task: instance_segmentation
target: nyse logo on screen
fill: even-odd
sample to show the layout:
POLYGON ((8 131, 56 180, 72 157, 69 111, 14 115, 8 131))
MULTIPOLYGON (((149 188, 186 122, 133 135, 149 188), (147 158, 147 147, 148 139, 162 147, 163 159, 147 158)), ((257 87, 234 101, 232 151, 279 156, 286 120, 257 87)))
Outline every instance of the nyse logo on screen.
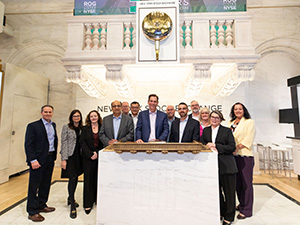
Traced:
POLYGON ((85 1, 83 5, 84 6, 83 9, 83 13, 88 14, 95 14, 96 12, 96 5, 97 5, 96 1, 85 1))
POLYGON ((225 11, 228 10, 236 10, 237 8, 237 0, 223 0, 223 6, 225 11))

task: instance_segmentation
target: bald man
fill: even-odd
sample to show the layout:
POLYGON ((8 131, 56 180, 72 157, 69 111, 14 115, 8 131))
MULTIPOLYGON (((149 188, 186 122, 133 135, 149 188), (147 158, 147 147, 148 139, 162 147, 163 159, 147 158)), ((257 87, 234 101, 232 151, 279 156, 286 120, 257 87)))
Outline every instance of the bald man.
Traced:
POLYGON ((169 141, 170 134, 172 122, 177 119, 180 119, 176 117, 175 116, 175 109, 173 105, 168 105, 166 109, 166 113, 168 118, 169 130, 169 134, 167 140, 168 143, 169 141))
POLYGON ((122 103, 122 114, 127 115, 129 115, 129 103, 125 101, 122 103))

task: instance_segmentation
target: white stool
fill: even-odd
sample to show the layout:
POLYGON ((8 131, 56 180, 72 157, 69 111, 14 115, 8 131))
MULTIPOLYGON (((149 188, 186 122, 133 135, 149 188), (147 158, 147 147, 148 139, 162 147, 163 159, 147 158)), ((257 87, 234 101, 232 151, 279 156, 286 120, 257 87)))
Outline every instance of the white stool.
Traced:
POLYGON ((273 176, 274 168, 276 165, 277 172, 280 173, 283 169, 286 177, 286 171, 287 169, 289 173, 289 177, 291 180, 291 176, 290 157, 290 153, 289 155, 290 149, 288 148, 286 148, 282 146, 269 145, 271 146, 268 146, 269 166, 269 174, 271 169, 272 169, 272 174, 273 176))
POLYGON ((263 164, 264 173, 266 173, 266 172, 268 161, 267 157, 268 151, 267 147, 265 146, 261 143, 257 143, 257 151, 259 155, 259 162, 262 162, 263 164), (262 158, 261 156, 262 154, 262 158))

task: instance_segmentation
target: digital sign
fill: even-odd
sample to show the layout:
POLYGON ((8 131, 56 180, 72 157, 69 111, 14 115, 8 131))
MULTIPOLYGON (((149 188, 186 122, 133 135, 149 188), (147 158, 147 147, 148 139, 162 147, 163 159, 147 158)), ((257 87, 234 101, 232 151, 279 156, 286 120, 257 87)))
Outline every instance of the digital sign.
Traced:
MULTIPOLYGON (((75 4, 74 15, 114 15, 135 14, 136 10, 136 0, 75 0, 75 4)), ((246 11, 246 0, 179 0, 179 9, 180 13, 187 13, 224 12, 237 12, 246 11)))

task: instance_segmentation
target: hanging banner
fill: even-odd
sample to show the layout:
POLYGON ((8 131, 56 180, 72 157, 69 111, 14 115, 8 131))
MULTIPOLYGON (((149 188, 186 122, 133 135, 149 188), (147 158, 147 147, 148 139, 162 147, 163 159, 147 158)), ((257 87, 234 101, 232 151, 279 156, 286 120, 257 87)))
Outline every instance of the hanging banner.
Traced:
MULTIPOLYGON (((136 2, 140 0, 75 0, 75 4, 74 15, 113 15, 136 14, 136 2)), ((179 0, 179 13, 190 13, 213 12, 237 12, 246 11, 246 0, 179 0)))

